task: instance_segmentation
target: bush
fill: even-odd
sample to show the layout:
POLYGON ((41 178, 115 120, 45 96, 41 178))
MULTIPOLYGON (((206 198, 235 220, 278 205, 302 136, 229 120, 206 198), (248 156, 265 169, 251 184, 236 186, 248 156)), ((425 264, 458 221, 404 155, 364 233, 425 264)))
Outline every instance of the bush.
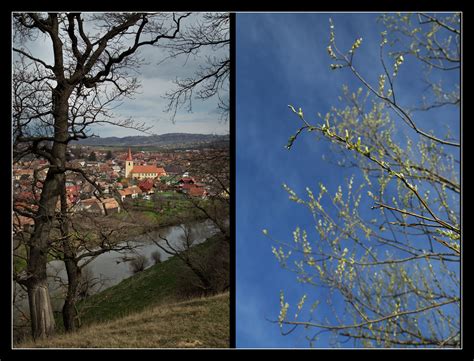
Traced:
POLYGON ((135 258, 130 261, 130 265, 129 266, 132 273, 135 274, 141 272, 148 266, 149 262, 148 258, 146 256, 142 255, 137 255, 135 258))
POLYGON ((152 252, 151 256, 154 262, 154 264, 162 263, 161 262, 161 253, 157 250, 153 252, 152 252))
POLYGON ((199 270, 209 283, 210 288, 204 288, 202 282, 192 270, 183 263, 182 265, 183 269, 177 276, 177 284, 176 289, 181 298, 191 298, 210 295, 223 292, 229 290, 230 264, 230 254, 229 243, 224 240, 220 234, 219 234, 207 240, 208 244, 200 245, 193 250, 191 257, 191 261, 194 267, 199 270))

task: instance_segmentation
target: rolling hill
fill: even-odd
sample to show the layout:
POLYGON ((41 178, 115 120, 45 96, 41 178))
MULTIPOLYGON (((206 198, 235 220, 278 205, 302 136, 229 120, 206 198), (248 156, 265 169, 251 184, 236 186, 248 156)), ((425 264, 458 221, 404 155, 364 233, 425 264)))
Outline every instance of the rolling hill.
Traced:
POLYGON ((221 146, 228 145, 229 139, 229 135, 198 134, 186 133, 168 133, 168 134, 144 136, 110 137, 95 137, 84 139, 74 143, 73 144, 88 146, 103 146, 126 147, 151 147, 174 148, 199 147, 206 146, 221 146))

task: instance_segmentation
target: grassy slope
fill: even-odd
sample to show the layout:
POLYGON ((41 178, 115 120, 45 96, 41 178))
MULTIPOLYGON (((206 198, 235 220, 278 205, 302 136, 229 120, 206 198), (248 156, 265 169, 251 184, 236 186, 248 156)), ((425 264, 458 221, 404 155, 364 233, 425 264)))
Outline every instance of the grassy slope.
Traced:
MULTIPOLYGON (((146 270, 124 280, 118 284, 90 297, 78 305, 82 327, 77 333, 68 335, 60 334, 52 339, 38 343, 24 342, 14 347, 47 347, 51 348, 74 347, 95 347, 104 348, 127 347, 131 348, 142 347, 172 347, 229 347, 229 295, 225 294, 207 298, 184 301, 179 293, 179 276, 185 269, 185 265, 175 257, 171 258, 146 270)), ((193 248, 191 252, 205 252, 218 240, 217 235, 193 248)), ((61 319, 57 319, 57 326, 61 329, 61 319)))
POLYGON ((59 335, 49 340, 35 343, 24 343, 18 347, 24 348, 35 347, 60 348, 184 348, 188 347, 195 348, 229 348, 229 294, 225 293, 211 297, 195 299, 183 302, 152 307, 119 319, 90 325, 82 328, 77 333, 59 335))
MULTIPOLYGON (((147 307, 158 305, 165 303, 176 302, 183 298, 179 293, 179 284, 178 276, 184 272, 186 266, 177 257, 172 257, 167 260, 159 264, 153 266, 135 275, 124 280, 118 284, 90 297, 86 300, 78 305, 80 315, 81 323, 85 325, 91 322, 103 321, 125 316, 133 312, 139 311, 147 307)), ((218 236, 214 236, 202 244, 198 245, 191 250, 191 252, 204 252, 216 242, 218 236)))

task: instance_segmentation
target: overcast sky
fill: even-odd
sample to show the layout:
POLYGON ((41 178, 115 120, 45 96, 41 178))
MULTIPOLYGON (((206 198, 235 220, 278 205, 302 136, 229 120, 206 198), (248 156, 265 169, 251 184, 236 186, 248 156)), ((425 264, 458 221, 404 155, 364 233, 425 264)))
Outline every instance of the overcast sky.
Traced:
MULTIPOLYGON (((114 110, 117 117, 131 117, 139 122, 144 122, 154 127, 149 131, 155 134, 161 134, 179 132, 209 134, 229 134, 229 123, 221 120, 217 107, 218 100, 216 96, 205 101, 193 100, 193 112, 188 112, 186 108, 178 109, 174 124, 171 120, 171 114, 164 112, 167 105, 167 100, 163 98, 166 92, 175 87, 173 81, 177 78, 182 78, 194 74, 206 61, 205 55, 210 53, 207 49, 195 56, 191 56, 188 60, 184 56, 160 62, 168 56, 166 50, 155 47, 141 47, 140 56, 145 59, 146 64, 141 66, 136 75, 141 85, 139 92, 133 99, 124 99, 121 106, 114 110)), ((52 52, 49 39, 41 36, 34 43, 17 45, 15 46, 27 46, 33 55, 45 60, 50 64, 52 63, 52 52)), ((103 137, 118 136, 143 135, 143 133, 110 125, 93 127, 93 132, 103 137)), ((189 23, 197 20, 202 14, 196 14, 184 20, 189 23)))

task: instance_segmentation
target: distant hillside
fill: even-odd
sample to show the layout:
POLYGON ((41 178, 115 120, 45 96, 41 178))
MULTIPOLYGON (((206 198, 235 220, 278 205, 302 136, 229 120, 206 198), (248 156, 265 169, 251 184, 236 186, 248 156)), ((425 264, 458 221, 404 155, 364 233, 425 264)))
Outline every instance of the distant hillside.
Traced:
POLYGON ((140 147, 151 147, 174 148, 196 147, 210 145, 222 146, 229 142, 229 135, 196 134, 186 133, 168 133, 168 134, 145 136, 110 137, 100 138, 102 137, 96 137, 84 139, 75 144, 90 146, 104 146, 127 147, 131 146, 140 147))
POLYGON ((146 309, 115 320, 97 323, 81 328, 78 332, 71 334, 61 334, 46 340, 35 343, 26 342, 16 346, 22 348, 42 347, 51 348, 226 348, 230 347, 229 300, 229 292, 219 295, 203 298, 198 298, 179 303, 165 304, 146 309))

